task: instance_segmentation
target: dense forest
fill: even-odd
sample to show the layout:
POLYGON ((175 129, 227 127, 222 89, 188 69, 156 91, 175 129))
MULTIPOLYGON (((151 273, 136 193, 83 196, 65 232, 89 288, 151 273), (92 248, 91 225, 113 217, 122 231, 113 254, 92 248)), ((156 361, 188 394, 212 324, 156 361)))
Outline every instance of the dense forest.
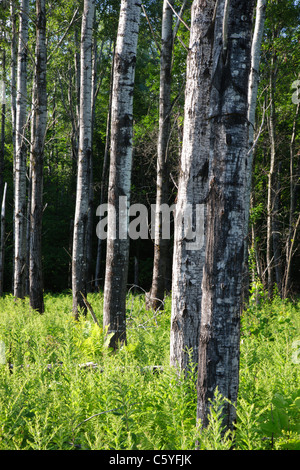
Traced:
MULTIPOLYGON (((46 409, 42 405, 33 419, 28 390, 26 407, 14 410, 18 395, 2 420, 9 426, 15 419, 14 431, 3 431, 3 448, 69 448, 116 449, 181 449, 200 448, 232 448, 233 425, 236 421, 236 448, 280 448, 281 442, 289 448, 299 447, 299 380, 292 369, 299 361, 291 361, 288 391, 272 381, 256 395, 249 370, 258 367, 260 354, 265 372, 276 367, 265 366, 270 350, 262 348, 280 332, 294 342, 299 336, 300 252, 300 151, 299 140, 300 68, 300 2, 295 0, 163 0, 102 0, 0 0, 0 96, 1 106, 0 157, 1 232, 0 247, 0 293, 1 297, 0 345, 5 342, 11 377, 25 392, 27 385, 16 372, 16 366, 34 363, 38 366, 27 380, 38 385, 43 361, 66 364, 68 375, 71 362, 82 363, 81 371, 70 379, 72 398, 62 414, 65 423, 73 413, 72 426, 44 427, 49 439, 36 437, 46 409), (87 434, 78 425, 101 408, 115 412, 87 434), (106 364, 103 374, 79 380, 83 369, 99 370, 99 363, 106 364), (141 378, 127 370, 128 363, 149 368, 141 378), (134 398, 133 385, 140 390, 147 381, 146 397, 134 398), (156 378, 157 389, 152 389, 153 367, 166 371, 156 378), (270 409, 257 405, 258 415, 251 406, 257 401, 270 400, 270 409), (282 425, 280 412, 289 407, 288 425, 282 425), (116 365, 126 371, 112 386, 116 365), (122 237, 122 210, 126 212, 127 235, 122 237), (99 401, 91 392, 93 386, 106 392, 99 401), (178 410, 170 412, 172 397, 178 400, 178 410), (147 422, 145 416, 153 406, 157 413, 147 422), (205 429, 200 439, 196 422, 202 422, 205 429), (155 430, 159 425, 165 430, 166 440, 155 430), (122 424, 117 411, 125 407, 122 424), (180 380, 171 366, 179 366, 180 380), (89 397, 83 406, 80 392, 89 397), (217 407, 208 407, 215 396, 217 407), (166 219, 162 216, 161 207, 166 207, 166 219), (277 387, 282 395, 271 395, 277 387), (119 236, 111 235, 117 225, 119 236), (242 394, 237 410, 238 393, 242 394)), ((67 392, 59 369, 50 384, 53 410, 67 392)), ((3 370, 3 399, 13 386, 3 370)), ((282 370, 278 350, 274 357, 277 370, 282 370)), ((283 336, 275 345, 284 344, 283 336)))

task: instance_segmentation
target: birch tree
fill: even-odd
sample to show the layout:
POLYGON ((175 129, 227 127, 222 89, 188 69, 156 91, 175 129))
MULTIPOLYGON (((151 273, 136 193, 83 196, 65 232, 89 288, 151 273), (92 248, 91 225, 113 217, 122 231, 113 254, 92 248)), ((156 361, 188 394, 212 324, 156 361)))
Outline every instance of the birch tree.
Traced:
POLYGON ((136 0, 122 0, 121 4, 114 61, 111 119, 111 142, 109 180, 107 224, 108 228, 107 237, 107 249, 104 293, 103 326, 112 334, 110 342, 112 347, 117 347, 118 343, 126 341, 126 298, 129 252, 128 221, 128 211, 130 199, 131 172, 132 166, 133 99, 133 95, 137 46, 141 6, 141 2, 136 0))
POLYGON ((191 360, 196 364, 198 360, 198 349, 201 313, 201 283, 204 259, 205 241, 204 232, 205 210, 205 202, 207 195, 207 182, 209 166, 209 147, 210 131, 209 108, 209 93, 211 82, 215 0, 207 1, 204 6, 202 0, 194 0, 192 8, 190 40, 187 64, 183 140, 176 210, 174 245, 172 291, 171 333, 170 360, 172 365, 183 369, 187 367, 189 356, 188 351, 192 349, 191 360), (191 209, 190 218, 194 221, 192 230, 198 229, 202 236, 195 241, 188 238, 188 228, 187 223, 189 207, 191 209), (185 213, 187 217, 180 218, 185 213))
POLYGON ((169 185, 168 144, 170 131, 171 93, 171 73, 172 61, 173 39, 173 30, 172 25, 173 15, 171 7, 173 6, 175 0, 164 0, 163 4, 162 23, 161 49, 160 56, 160 86, 159 109, 159 131, 157 149, 157 180, 156 184, 157 188, 156 200, 155 221, 154 256, 152 285, 149 296, 151 305, 154 310, 163 307, 163 302, 165 290, 166 267, 169 245, 169 241, 167 237, 163 238, 162 229, 162 213, 161 209, 164 204, 168 204, 169 192, 169 185))
POLYGON ((87 245, 86 241, 88 220, 89 202, 90 175, 91 155, 92 129, 92 101, 91 97, 92 89, 92 34, 95 6, 95 0, 85 0, 83 10, 81 33, 80 61, 80 94, 79 117, 79 142, 78 157, 77 180, 76 203, 74 221, 73 247, 72 256, 72 281, 73 303, 73 314, 77 319, 80 307, 85 310, 85 306, 82 295, 86 296, 87 268, 87 245))
POLYGON ((13 157, 13 166, 15 163, 16 141, 16 79, 17 57, 17 42, 16 19, 15 4, 14 0, 10 0, 10 19, 12 32, 11 35, 11 108, 12 130, 13 157))
POLYGON ((208 425, 209 402, 217 389, 230 403, 226 401, 223 412, 225 426, 231 428, 235 418, 235 405, 237 398, 239 379, 239 360, 240 318, 242 299, 242 279, 244 264, 245 222, 246 224, 245 203, 249 171, 248 158, 249 126, 247 117, 248 107, 247 94, 251 60, 251 37, 254 0, 220 0, 217 7, 216 16, 211 96, 210 103, 211 136, 210 153, 209 190, 207 202, 207 239, 205 261, 203 273, 201 317, 198 372, 198 399, 197 416, 203 426, 208 425))
POLYGON ((14 296, 19 299, 24 297, 25 282, 26 244, 26 221, 25 217, 26 211, 26 170, 27 144, 25 135, 26 127, 27 83, 27 57, 29 0, 21 0, 20 5, 19 37, 18 46, 17 69, 16 111, 16 153, 14 169, 15 174, 14 183, 14 239, 15 243, 14 250, 14 296))
POLYGON ((31 307, 42 314, 44 310, 42 268, 42 224, 43 202, 43 180, 44 148, 47 119, 47 100, 46 77, 47 56, 46 43, 46 13, 45 0, 36 0, 36 38, 35 67, 32 102, 31 139, 30 159, 31 179, 30 240, 29 275, 29 294, 31 307))

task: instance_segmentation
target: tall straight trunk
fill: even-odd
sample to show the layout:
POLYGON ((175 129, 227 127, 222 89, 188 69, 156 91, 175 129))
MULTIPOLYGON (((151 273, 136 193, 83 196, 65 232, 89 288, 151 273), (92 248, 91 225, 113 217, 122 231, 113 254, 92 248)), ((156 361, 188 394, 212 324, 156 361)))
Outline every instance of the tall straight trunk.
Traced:
POLYGON ((10 18, 12 31, 11 36, 11 105, 12 127, 12 132, 13 154, 13 162, 15 162, 16 138, 16 78, 17 56, 17 42, 16 19, 15 4, 15 0, 10 0, 10 18))
POLYGON ((270 72, 270 104, 269 127, 270 149, 270 166, 268 176, 267 203, 267 238, 266 257, 268 278, 267 276, 268 294, 269 298, 271 298, 273 294, 274 280, 274 259, 272 246, 273 236, 273 221, 274 199, 274 194, 273 196, 274 188, 275 164, 276 153, 275 136, 275 112, 274 93, 274 89, 276 78, 276 73, 274 70, 274 58, 272 58, 272 68, 270 72))
POLYGON ((26 221, 25 217, 26 211, 26 166, 27 150, 25 134, 26 128, 27 83, 27 61, 28 27, 29 0, 21 0, 20 7, 19 39, 18 46, 17 73, 16 108, 16 144, 14 192, 14 266, 14 297, 23 299, 25 291, 26 238, 26 221))
POLYGON ((194 0, 192 7, 190 46, 187 63, 183 141, 176 211, 174 245, 172 291, 172 298, 170 360, 172 365, 183 369, 187 367, 189 359, 197 364, 201 313, 201 286, 205 249, 204 229, 205 217, 205 202, 207 195, 207 186, 209 166, 209 149, 210 131, 209 108, 209 92, 211 84, 215 0, 206 1, 205 6, 201 0, 194 0), (194 229, 202 233, 202 237, 194 242, 187 237, 187 220, 180 221, 180 215, 188 214, 189 206, 191 210, 191 216, 194 221, 194 229), (188 350, 193 351, 190 358, 188 350))
POLYGON ((159 129, 157 149, 157 171, 156 194, 155 228, 153 273, 152 284, 150 292, 150 302, 153 309, 155 310, 163 307, 163 302, 166 286, 166 273, 168 258, 169 242, 168 238, 163 238, 162 229, 162 216, 161 208, 163 204, 168 204, 169 194, 169 183, 168 144, 170 131, 171 93, 171 76, 173 41, 173 33, 172 28, 173 14, 170 5, 173 6, 175 0, 164 0, 163 6, 162 21, 161 53, 160 58, 160 88, 159 111, 159 129))
POLYGON ((0 224, 1 228, 0 247, 0 296, 2 296, 3 292, 4 270, 5 247, 5 215, 6 201, 7 183, 4 184, 2 203, 1 210, 1 219, 0 224))
POLYGON ((234 405, 224 402, 224 425, 231 429, 235 418, 235 404, 237 399, 239 380, 239 362, 240 318, 242 302, 242 277, 244 266, 244 243, 246 216, 245 212, 246 204, 247 179, 249 175, 248 159, 248 126, 247 111, 248 105, 247 94, 251 55, 251 37, 254 0, 220 0, 216 11, 215 40, 212 83, 210 103, 211 133, 209 187, 207 207, 207 244, 202 286, 202 302, 198 373, 198 397, 197 416, 203 426, 208 425, 209 400, 213 399, 216 389, 234 405))
POLYGON ((282 254, 281 243, 281 235, 282 237, 281 224, 279 218, 280 211, 281 207, 281 181, 282 163, 278 162, 276 166, 275 180, 274 187, 274 201, 273 205, 272 226, 272 240, 274 259, 274 265, 275 279, 278 293, 281 297, 282 294, 282 259, 281 252, 282 254))
MULTIPOLYGON (((94 179, 93 170, 93 133, 95 117, 95 105, 97 85, 97 37, 92 40, 91 51, 92 56, 91 60, 92 64, 91 85, 91 151, 89 157, 90 158, 89 167, 90 171, 89 176, 89 205, 87 227, 86 245, 87 261, 87 292, 91 292, 93 288, 93 275, 92 271, 93 253, 93 238, 94 234, 93 230, 94 198, 94 187, 93 183, 94 179)), ((93 30, 96 22, 95 9, 94 7, 93 30)))
POLYGON ((80 92, 79 119, 79 143, 77 177, 76 205, 75 209, 72 260, 72 282, 73 304, 73 315, 78 319, 79 308, 86 310, 82 295, 86 296, 87 270, 87 228, 88 224, 90 175, 91 153, 92 131, 92 107, 91 103, 92 83, 92 33, 95 5, 95 0, 85 0, 84 3, 81 32, 80 92))
POLYGON ((130 198, 131 173, 132 167, 133 111, 133 95, 137 47, 141 6, 140 0, 122 0, 121 4, 114 63, 114 73, 112 99, 110 164, 108 198, 108 227, 106 265, 104 293, 103 326, 108 328, 108 333, 112 333, 110 341, 111 346, 116 348, 119 342, 126 342, 126 300, 129 254, 128 213, 130 198))
POLYGON ((31 172, 31 199, 30 222, 30 250, 29 273, 29 290, 30 306, 40 313, 44 313, 43 286, 42 263, 42 225, 43 203, 43 180, 44 148, 47 119, 47 100, 46 77, 47 60, 46 37, 46 13, 45 0, 36 0, 36 34, 35 69, 33 89, 32 117, 30 162, 31 172))
MULTIPOLYGON (((105 191, 107 191, 107 186, 106 182, 109 164, 109 155, 111 123, 111 116, 113 81, 114 58, 115 54, 115 45, 112 60, 110 78, 110 91, 108 108, 106 130, 106 134, 105 147, 103 161, 101 180, 100 191, 100 207, 105 201, 105 191)), ((96 265, 95 272, 95 289, 99 291, 100 280, 101 258, 102 260, 103 244, 104 240, 99 237, 97 247, 96 265)))
MULTIPOLYGON (((265 23, 267 0, 257 0, 256 9, 255 24, 252 42, 251 55, 251 67, 249 79, 248 94, 248 109, 249 131, 249 145, 248 164, 250 169, 250 173, 248 181, 248 187, 246 195, 246 226, 245 241, 246 239, 245 248, 245 262, 247 259, 248 253, 249 239, 251 236, 249 233, 249 224, 250 202, 252 183, 252 175, 254 148, 256 116, 256 110, 259 79, 259 69, 261 52, 261 48, 263 37, 265 23)), ((249 276, 248 267, 246 264, 245 269, 245 280, 249 276)), ((252 244, 255 244, 252 238, 252 244)), ((254 230, 250 229, 252 233, 254 230)))

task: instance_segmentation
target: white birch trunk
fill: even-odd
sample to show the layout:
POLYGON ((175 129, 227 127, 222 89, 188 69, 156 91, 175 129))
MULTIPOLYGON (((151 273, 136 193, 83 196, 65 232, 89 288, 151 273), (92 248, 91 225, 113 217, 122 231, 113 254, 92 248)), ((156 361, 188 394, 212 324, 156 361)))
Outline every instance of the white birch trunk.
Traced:
POLYGON ((31 174, 30 219, 30 244, 29 267, 29 288, 30 306, 40 313, 44 312, 43 290, 42 267, 42 225, 43 203, 43 179, 44 149, 47 120, 47 100, 46 77, 47 60, 46 39, 46 13, 45 0, 36 0, 36 36, 35 67, 32 102, 31 138, 30 161, 31 174))
POLYGON ((92 33, 95 5, 95 0, 85 0, 82 19, 81 40, 80 87, 79 126, 79 144, 78 157, 77 180, 76 203, 74 222, 72 261, 72 282, 73 304, 73 313, 76 318, 78 317, 79 307, 85 309, 85 305, 81 293, 86 297, 87 267, 87 231, 89 204, 90 173, 92 130, 92 103, 91 99, 92 87, 92 33))
MULTIPOLYGON (((249 174, 248 157, 248 104, 247 95, 251 53, 251 37, 254 0, 220 0, 217 8, 215 32, 214 62, 210 103, 211 111, 211 130, 209 192, 207 207, 207 244, 202 286, 202 303, 198 374, 198 400, 197 415, 203 426, 208 425, 209 400, 213 399, 216 389, 234 405, 237 399, 239 380, 239 360, 240 318, 242 302, 242 281, 244 264, 245 210, 246 203, 247 179, 249 174), (225 13, 228 6, 228 17, 225 13)), ((235 408, 225 401, 224 412, 224 425, 231 429, 235 418, 235 408)))
MULTIPOLYGON (((188 206, 192 208, 193 217, 196 222, 196 228, 204 234, 205 209, 205 201, 207 194, 207 185, 209 166, 209 145, 210 133, 209 110, 209 92, 211 84, 213 41, 213 19, 216 0, 206 1, 205 6, 201 0, 194 0, 192 8, 190 47, 187 64, 183 142, 176 211, 176 216, 186 213, 188 206), (196 214, 196 204, 200 207, 200 216, 196 214)), ((173 366, 186 369, 189 359, 188 350, 193 350, 190 359, 196 364, 198 360, 198 349, 201 313, 201 286, 205 248, 205 239, 204 235, 198 241, 198 246, 192 246, 192 241, 187 239, 183 225, 178 218, 175 224, 173 268, 170 361, 173 366)))
POLYGON ((16 109, 16 147, 15 170, 14 203, 14 237, 15 241, 14 254, 14 296, 19 299, 24 297, 25 284, 26 244, 26 220, 25 218, 26 210, 26 141, 25 137, 26 123, 27 87, 27 59, 28 27, 29 0, 22 0, 20 6, 19 42, 18 47, 17 76, 16 109))
POLYGON ((15 4, 14 0, 10 0, 10 18, 12 30, 11 37, 11 104, 12 126, 13 148, 13 161, 15 164, 16 140, 16 78, 17 56, 17 40, 16 21, 15 4))
POLYGON ((129 254, 129 242, 127 226, 128 222, 128 211, 130 200, 130 193, 132 162, 133 103, 133 95, 137 46, 141 5, 140 0, 122 0, 121 4, 114 62, 114 69, 111 118, 111 142, 108 199, 109 204, 106 266, 104 292, 103 326, 108 328, 108 333, 112 333, 111 342, 112 347, 116 348, 119 342, 126 342, 126 300, 129 254), (113 232, 117 226, 117 232, 113 232))

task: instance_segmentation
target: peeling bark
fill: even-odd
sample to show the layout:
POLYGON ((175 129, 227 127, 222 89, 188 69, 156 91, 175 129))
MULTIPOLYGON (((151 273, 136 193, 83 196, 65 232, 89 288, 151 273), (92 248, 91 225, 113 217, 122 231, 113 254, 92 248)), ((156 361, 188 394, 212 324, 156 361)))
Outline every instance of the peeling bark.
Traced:
POLYGON ((247 96, 251 47, 251 35, 254 0, 230 0, 227 28, 227 47, 224 55, 224 9, 225 1, 221 0, 218 4, 216 15, 215 38, 212 84, 210 108, 211 128, 209 187, 207 210, 207 242, 202 287, 202 302, 198 373, 198 399, 197 416, 203 426, 208 425, 209 400, 213 398, 216 389, 234 405, 225 402, 224 413, 224 423, 229 429, 233 425, 239 380, 239 359, 240 319, 242 295, 242 278, 244 266, 245 222, 245 205, 249 168, 247 160, 249 133, 247 115, 248 103, 247 96))
POLYGON ((175 226, 173 268, 170 361, 173 366, 183 369, 187 367, 189 359, 188 350, 193 350, 190 359, 196 364, 198 360, 198 349, 201 313, 201 286, 205 249, 205 236, 200 247, 191 247, 191 240, 187 239, 183 224, 179 221, 178 217, 186 212, 188 205, 192 206, 192 218, 203 227, 205 222, 205 203, 207 195, 207 188, 209 165, 209 147, 210 131, 209 108, 209 94, 211 83, 213 43, 213 28, 215 0, 205 2, 197 0, 193 2, 192 11, 190 43, 187 64, 183 142, 176 210, 176 221, 175 226), (201 220, 197 220, 196 205, 202 205, 201 220))

